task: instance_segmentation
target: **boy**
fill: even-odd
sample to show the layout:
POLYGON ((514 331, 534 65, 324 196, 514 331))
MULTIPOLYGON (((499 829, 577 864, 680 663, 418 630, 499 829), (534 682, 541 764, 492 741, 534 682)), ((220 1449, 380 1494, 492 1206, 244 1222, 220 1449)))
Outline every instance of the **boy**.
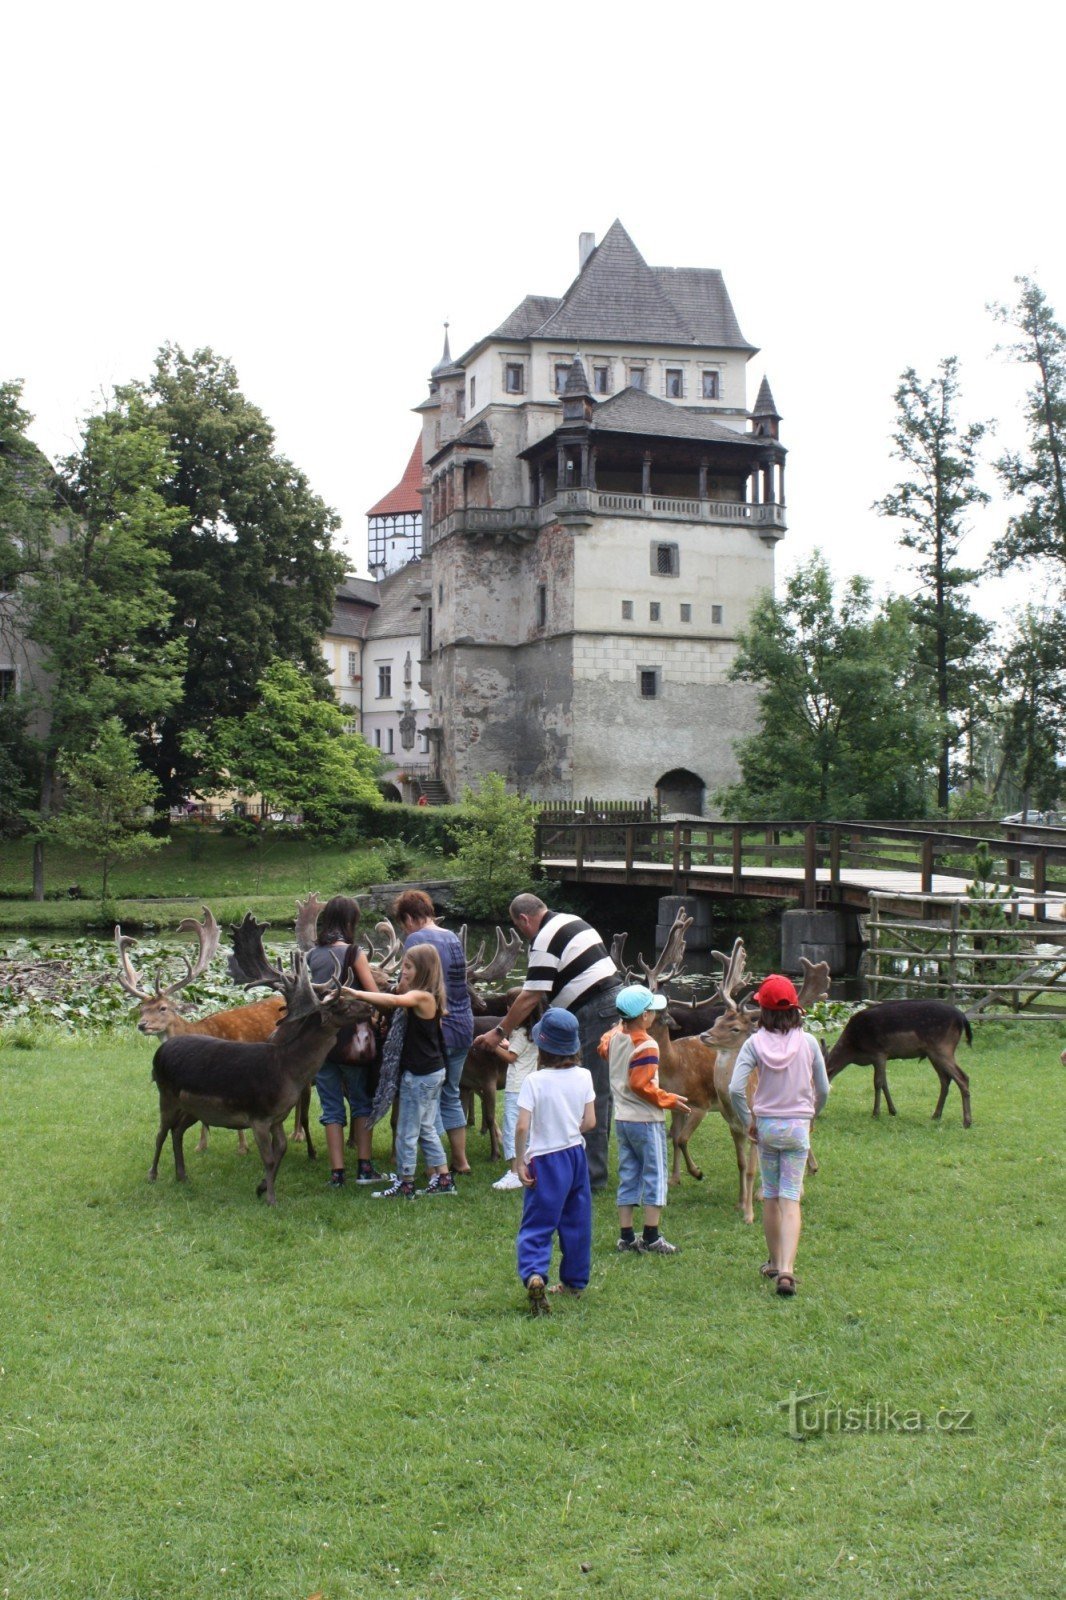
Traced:
POLYGON ((667 998, 640 985, 630 985, 620 990, 615 1000, 621 1023, 602 1037, 599 1050, 608 1060, 618 1147, 619 1188, 617 1198, 620 1229, 617 1251, 670 1256, 679 1253, 679 1248, 665 1240, 658 1227, 667 1196, 666 1109, 690 1110, 686 1098, 663 1091, 658 1083, 659 1047, 646 1030, 655 1014, 666 1009, 667 998), (637 1239, 633 1225, 635 1205, 642 1202, 645 1216, 642 1237, 637 1239))
POLYGON ((595 1126, 595 1093, 591 1074, 577 1063, 580 1059, 580 1034, 577 1019, 561 1008, 549 1008, 531 1032, 538 1049, 538 1068, 520 1085, 515 1136, 516 1169, 526 1194, 516 1243, 518 1273, 527 1290, 531 1315, 548 1313, 547 1292, 579 1295, 588 1283, 591 1264, 591 1193, 583 1134, 595 1126), (546 1288, 554 1234, 558 1232, 560 1247, 560 1281, 550 1292, 546 1288))

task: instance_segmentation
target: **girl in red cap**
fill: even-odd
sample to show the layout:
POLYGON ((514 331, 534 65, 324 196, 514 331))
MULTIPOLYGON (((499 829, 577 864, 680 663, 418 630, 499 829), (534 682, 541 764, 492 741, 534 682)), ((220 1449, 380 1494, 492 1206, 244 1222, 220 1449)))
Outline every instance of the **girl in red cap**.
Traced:
POLYGON ((794 984, 785 976, 771 974, 753 996, 761 1011, 760 1025, 739 1051, 729 1087, 730 1097, 739 1119, 755 1118, 748 1132, 757 1140, 763 1195, 763 1226, 770 1257, 760 1270, 764 1276, 775 1280, 778 1295, 796 1294, 795 1259, 800 1235, 802 1183, 810 1141, 810 1122, 826 1103, 830 1089, 819 1041, 802 1029, 803 1018, 794 984), (745 1091, 751 1072, 758 1071, 758 1081, 750 1111, 745 1091))

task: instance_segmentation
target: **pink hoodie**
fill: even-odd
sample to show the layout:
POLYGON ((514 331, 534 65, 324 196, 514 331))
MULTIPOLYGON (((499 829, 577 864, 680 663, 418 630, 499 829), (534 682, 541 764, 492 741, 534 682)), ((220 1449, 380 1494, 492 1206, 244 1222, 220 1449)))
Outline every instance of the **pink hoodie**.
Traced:
POLYGON ((758 1029, 745 1043, 738 1055, 730 1085, 730 1094, 738 1104, 751 1071, 758 1069, 759 1075, 752 1110, 756 1116, 784 1119, 812 1118, 825 1104, 829 1088, 822 1052, 816 1039, 797 1028, 784 1033, 758 1029))

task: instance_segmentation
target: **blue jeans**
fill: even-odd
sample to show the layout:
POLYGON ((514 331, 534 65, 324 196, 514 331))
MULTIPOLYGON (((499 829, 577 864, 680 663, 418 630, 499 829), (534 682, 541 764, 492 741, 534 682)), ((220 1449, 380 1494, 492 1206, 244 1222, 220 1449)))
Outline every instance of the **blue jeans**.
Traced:
POLYGON ((427 1167, 446 1168, 447 1163, 443 1147, 436 1131, 440 1095, 446 1072, 442 1070, 419 1077, 405 1070, 400 1077, 396 1134, 396 1167, 399 1178, 410 1178, 414 1175, 419 1144, 427 1167))
POLYGON ((461 1127, 465 1128, 467 1124, 466 1114, 462 1107, 459 1085, 468 1052, 468 1046, 459 1046, 445 1050, 445 1076, 440 1098, 440 1106, 435 1129, 440 1139, 445 1132, 461 1127))
POLYGON ((619 1183, 616 1203, 620 1206, 665 1206, 667 1198, 667 1161, 665 1124, 661 1122, 629 1122, 615 1119, 615 1128, 618 1152, 618 1167, 619 1183))
POLYGON ((372 1112, 374 1083, 371 1066, 336 1063, 327 1060, 320 1068, 314 1081, 321 1105, 320 1122, 324 1125, 335 1124, 346 1127, 345 1097, 350 1104, 352 1119, 368 1117, 372 1112))
POLYGON ((505 1091, 505 1106, 502 1137, 504 1159, 509 1162, 515 1158, 515 1135, 519 1108, 518 1103, 518 1091, 505 1091))

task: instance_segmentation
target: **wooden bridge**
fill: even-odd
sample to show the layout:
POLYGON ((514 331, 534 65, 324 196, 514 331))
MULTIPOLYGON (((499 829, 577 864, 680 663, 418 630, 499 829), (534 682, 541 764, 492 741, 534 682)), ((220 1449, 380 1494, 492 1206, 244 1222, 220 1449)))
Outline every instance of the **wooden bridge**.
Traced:
POLYGON ((1066 914, 1066 830, 1056 827, 862 822, 627 821, 597 820, 587 816, 569 821, 543 819, 537 825, 537 854, 548 877, 569 883, 632 885, 670 893, 784 900, 808 910, 847 908, 867 913, 872 893, 904 915, 921 916, 924 896, 964 896, 975 877, 974 854, 984 845, 992 861, 984 882, 1032 898, 1019 900, 1020 913, 1042 920, 1066 914))

